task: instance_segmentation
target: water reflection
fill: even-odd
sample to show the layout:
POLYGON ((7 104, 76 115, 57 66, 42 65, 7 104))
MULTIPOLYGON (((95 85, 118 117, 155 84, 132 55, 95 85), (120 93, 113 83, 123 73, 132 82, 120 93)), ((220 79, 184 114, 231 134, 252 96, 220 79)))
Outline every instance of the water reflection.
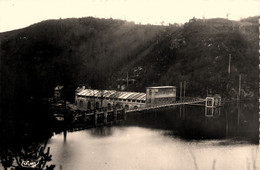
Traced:
MULTIPOLYGON (((111 126, 96 127, 91 129, 83 130, 86 126, 82 129, 77 126, 78 132, 69 132, 65 129, 64 133, 53 137, 49 142, 47 137, 43 142, 35 142, 29 141, 18 145, 14 142, 9 144, 7 139, 0 146, 0 157, 1 163, 4 168, 23 169, 44 169, 49 170, 54 169, 55 165, 50 165, 52 157, 47 142, 48 141, 55 158, 54 162, 58 167, 66 169, 82 169, 88 165, 91 169, 112 169, 110 168, 119 169, 123 167, 133 169, 148 169, 159 166, 161 162, 156 157, 164 157, 165 169, 170 169, 178 166, 181 170, 181 166, 177 161, 173 164, 174 160, 172 158, 176 155, 182 155, 185 149, 184 155, 189 156, 189 161, 192 162, 188 145, 191 145, 195 148, 200 148, 217 145, 233 145, 247 142, 254 143, 258 143, 258 105, 251 103, 235 103, 215 109, 206 109, 205 107, 188 105, 177 107, 146 112, 141 112, 127 113, 126 121, 121 121, 111 126), (117 163, 121 161, 125 163, 117 163)), ((204 157, 204 155, 195 150, 194 155, 204 157)), ((182 159, 175 159, 185 164, 184 157, 182 159)), ((24 139, 16 137, 15 141, 20 141, 24 139)), ((218 149, 213 148, 215 153, 219 153, 218 149)), ((2 135, 0 139, 6 139, 2 135)))
POLYGON ((77 169, 179 169, 195 169, 194 160, 196 160, 198 169, 212 169, 212 167, 219 169, 241 169, 241 167, 258 167, 257 160, 256 151, 252 142, 258 140, 258 122, 257 105, 238 103, 224 106, 215 110, 205 110, 205 107, 197 106, 184 106, 145 112, 128 113, 125 121, 109 126, 97 127, 79 131, 68 132, 66 143, 63 142, 64 135, 55 135, 49 142, 53 152, 53 162, 64 170, 77 169), (252 149, 254 149, 254 154, 251 159, 252 149))
POLYGON ((166 135, 178 136, 181 138, 189 140, 192 139, 222 139, 231 138, 239 140, 245 140, 256 143, 258 142, 258 119, 257 104, 247 103, 235 103, 228 105, 224 105, 223 107, 213 108, 207 108, 199 106, 187 106, 189 105, 182 106, 172 109, 159 110, 140 113, 131 113, 127 115, 127 120, 123 124, 126 126, 136 126, 148 128, 153 129, 160 129, 169 130, 166 135))
MULTIPOLYGON (((161 129, 168 130, 167 135, 177 136, 183 139, 189 140, 194 139, 198 140, 209 139, 224 139, 231 138, 239 140, 246 140, 251 142, 258 143, 258 110, 257 103, 242 103, 237 102, 233 103, 227 104, 221 107, 213 108, 208 108, 201 106, 196 106, 184 105, 177 107, 148 111, 127 113, 127 115, 121 123, 113 124, 113 126, 122 126, 126 127, 133 126, 137 126, 152 129, 161 129)), ((110 136, 114 133, 110 128, 98 127, 92 128, 91 133, 93 136, 100 137, 110 136)), ((80 130, 84 130, 86 126, 81 127, 77 124, 76 129, 70 126, 70 131, 80 130)), ((64 141, 66 141, 66 132, 64 132, 64 141)))
POLYGON ((113 130, 112 128, 108 127, 99 127, 91 129, 91 135, 95 137, 105 137, 112 136, 114 131, 113 130))

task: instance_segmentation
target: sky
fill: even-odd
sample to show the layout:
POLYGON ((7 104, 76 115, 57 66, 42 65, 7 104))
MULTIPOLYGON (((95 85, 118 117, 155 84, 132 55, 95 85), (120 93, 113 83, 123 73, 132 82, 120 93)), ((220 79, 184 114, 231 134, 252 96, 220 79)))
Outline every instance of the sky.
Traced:
POLYGON ((260 0, 0 0, 0 32, 3 32, 21 28, 49 19, 53 19, 78 18, 91 16, 99 18, 106 18, 121 19, 129 21, 134 21, 135 23, 160 25, 163 21, 166 26, 169 23, 184 23, 190 21, 188 20, 194 17, 199 18, 228 18, 232 20, 237 20, 251 16, 259 15, 260 4, 260 0))

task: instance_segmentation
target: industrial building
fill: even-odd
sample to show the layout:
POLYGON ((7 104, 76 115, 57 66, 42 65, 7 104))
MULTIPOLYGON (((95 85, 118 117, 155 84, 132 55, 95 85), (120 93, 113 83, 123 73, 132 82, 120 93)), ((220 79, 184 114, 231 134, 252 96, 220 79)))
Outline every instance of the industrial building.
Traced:
POLYGON ((168 104, 176 101, 176 86, 169 86, 147 87, 146 89, 146 93, 132 92, 119 91, 111 90, 101 90, 87 89, 83 86, 77 88, 75 92, 75 104, 79 110, 91 110, 98 109, 102 107, 106 107, 109 108, 113 106, 121 106, 127 109, 135 109, 145 107, 151 105, 168 104))
POLYGON ((141 107, 145 107, 146 94, 144 93, 131 92, 127 92, 111 90, 101 90, 87 89, 83 89, 81 90, 77 89, 75 97, 75 105, 76 103, 78 109, 81 110, 90 110, 97 109, 103 107, 107 107, 109 108, 113 106, 121 106, 127 109, 136 109, 141 107))

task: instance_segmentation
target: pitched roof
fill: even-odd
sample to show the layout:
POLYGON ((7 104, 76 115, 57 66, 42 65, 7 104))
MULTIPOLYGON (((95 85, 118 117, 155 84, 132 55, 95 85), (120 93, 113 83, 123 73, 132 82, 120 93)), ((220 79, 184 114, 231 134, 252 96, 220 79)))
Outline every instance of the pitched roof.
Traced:
POLYGON ((98 90, 90 89, 86 89, 81 91, 80 92, 76 94, 80 96, 93 97, 100 97, 102 96, 108 98, 128 99, 131 100, 141 100, 145 101, 146 99, 146 95, 145 93, 131 92, 127 92, 111 90, 98 90))

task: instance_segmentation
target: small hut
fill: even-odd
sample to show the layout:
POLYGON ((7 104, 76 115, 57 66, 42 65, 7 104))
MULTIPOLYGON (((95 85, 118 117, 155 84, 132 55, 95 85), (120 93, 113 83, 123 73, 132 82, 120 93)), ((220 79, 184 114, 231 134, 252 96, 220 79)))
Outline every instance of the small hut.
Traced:
POLYGON ((221 96, 218 94, 213 95, 215 96, 210 96, 206 97, 206 107, 217 107, 221 106, 221 96))

